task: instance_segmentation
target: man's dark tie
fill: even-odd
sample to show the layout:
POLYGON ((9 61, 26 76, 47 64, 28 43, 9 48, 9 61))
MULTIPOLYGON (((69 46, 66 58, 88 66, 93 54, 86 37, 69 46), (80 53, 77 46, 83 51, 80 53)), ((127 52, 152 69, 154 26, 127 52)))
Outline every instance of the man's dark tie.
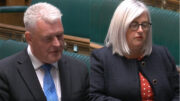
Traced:
POLYGON ((56 91, 55 85, 52 77, 50 71, 52 66, 49 64, 43 64, 45 65, 41 66, 43 68, 45 72, 44 78, 43 81, 43 87, 44 93, 47 99, 47 101, 58 101, 58 97, 56 91))

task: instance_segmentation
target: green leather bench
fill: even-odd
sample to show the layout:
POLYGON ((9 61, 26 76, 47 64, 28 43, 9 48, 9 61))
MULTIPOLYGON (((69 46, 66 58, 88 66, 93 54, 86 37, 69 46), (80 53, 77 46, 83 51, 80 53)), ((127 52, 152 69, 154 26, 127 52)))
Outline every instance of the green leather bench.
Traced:
POLYGON ((179 65, 179 50, 180 46, 179 45, 179 13, 167 10, 163 10, 158 8, 153 7, 149 7, 151 13, 152 23, 152 27, 153 43, 155 44, 162 45, 168 48, 170 52, 173 56, 175 60, 177 65, 179 65))
POLYGON ((20 12, 25 12, 25 10, 26 10, 28 6, 0 6, 0 13, 7 13, 20 12))
POLYGON ((0 40, 0 48, 1 46, 5 40, 0 40))
MULTIPOLYGON (((20 51, 25 49, 27 47, 27 43, 23 42, 21 42, 13 40, 0 40, 0 59, 2 59, 6 57, 14 54, 20 51)), ((90 67, 89 56, 87 56, 80 54, 67 51, 63 51, 63 54, 67 56, 69 56, 83 62, 83 63, 87 65, 88 69, 90 67)))

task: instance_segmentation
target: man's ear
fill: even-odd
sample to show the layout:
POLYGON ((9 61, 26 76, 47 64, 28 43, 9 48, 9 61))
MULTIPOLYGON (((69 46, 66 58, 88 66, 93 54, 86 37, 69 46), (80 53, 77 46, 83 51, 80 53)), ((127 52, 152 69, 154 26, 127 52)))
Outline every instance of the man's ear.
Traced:
POLYGON ((32 36, 30 32, 28 31, 26 31, 25 34, 25 38, 27 42, 27 43, 31 45, 32 41, 32 36))

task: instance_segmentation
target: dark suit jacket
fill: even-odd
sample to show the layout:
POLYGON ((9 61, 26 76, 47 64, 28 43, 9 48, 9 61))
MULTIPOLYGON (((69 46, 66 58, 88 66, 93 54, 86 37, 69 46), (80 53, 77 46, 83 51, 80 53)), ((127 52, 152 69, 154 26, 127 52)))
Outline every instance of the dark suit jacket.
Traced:
MULTIPOLYGON (((0 61, 0 101, 46 101, 46 98, 41 87, 34 69, 32 65, 31 61, 27 53, 27 50, 25 50, 12 56, 6 58, 0 61)), ((66 56, 62 56, 62 57, 58 62, 58 64, 60 72, 60 78, 61 86, 62 100, 60 101, 87 101, 88 97, 88 92, 89 82, 88 71, 86 66, 78 61, 66 56)))
POLYGON ((140 70, 142 73, 147 79, 152 87, 152 89, 154 93, 154 101, 179 101, 179 76, 175 66, 175 64, 168 52, 166 48, 157 46, 153 46, 152 52, 150 56, 146 56, 145 58, 140 61, 139 61, 135 59, 128 59, 124 57, 120 56, 116 54, 112 55, 112 49, 110 46, 109 48, 105 47, 101 49, 93 51, 91 57, 91 64, 90 85, 90 95, 91 101, 141 101, 140 85, 139 76, 138 74, 140 70))

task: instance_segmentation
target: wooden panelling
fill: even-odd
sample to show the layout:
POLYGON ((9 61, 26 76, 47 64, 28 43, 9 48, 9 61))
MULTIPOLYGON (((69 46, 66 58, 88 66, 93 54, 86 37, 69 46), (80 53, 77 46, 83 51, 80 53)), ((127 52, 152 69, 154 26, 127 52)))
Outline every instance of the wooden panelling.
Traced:
MULTIPOLYGON (((90 53, 93 49, 100 48, 103 46, 93 43, 90 42, 90 39, 86 38, 76 37, 77 36, 64 35, 65 45, 65 50, 74 52, 73 48, 75 47, 73 46, 77 46, 78 48, 78 53, 86 55, 90 55, 90 53)), ((3 39, 11 39, 21 41, 25 41, 24 34, 25 30, 24 27, 11 25, 5 24, 1 24, 0 22, 0 38, 3 39)))
POLYGON ((23 5, 21 6, 28 5, 26 6, 30 5, 32 0, 0 0, 0 6, 20 6, 23 5))
POLYGON ((27 6, 31 4, 32 0, 25 0, 25 5, 27 5, 27 6))
POLYGON ((6 4, 6 0, 1 0, 0 2, 0 6, 4 6, 6 4))
POLYGON ((25 14, 21 13, 0 13, 0 23, 8 24, 13 25, 20 26, 24 26, 23 19, 23 15, 25 14))
POLYGON ((86 38, 76 37, 77 36, 64 35, 65 45, 65 49, 69 51, 74 51, 73 48, 76 47, 78 48, 78 52, 82 54, 89 54, 90 50, 90 46, 89 48, 90 44, 90 39, 86 38))
POLYGON ((179 10, 180 4, 180 0, 140 0, 146 3, 145 4, 156 7, 164 9, 172 10, 175 11, 180 12, 180 8, 179 10))
POLYGON ((25 5, 25 0, 6 0, 6 6, 10 6, 19 5, 25 5))
POLYGON ((92 51, 94 49, 102 48, 104 46, 91 42, 90 45, 90 51, 92 51))
POLYGON ((21 27, 10 25, 4 24, 0 24, 0 38, 3 39, 11 39, 20 41, 24 41, 24 31, 25 31, 23 27, 21 27))
POLYGON ((180 7, 179 9, 180 5, 180 1, 178 0, 167 0, 164 7, 165 9, 169 9, 180 12, 180 7))

